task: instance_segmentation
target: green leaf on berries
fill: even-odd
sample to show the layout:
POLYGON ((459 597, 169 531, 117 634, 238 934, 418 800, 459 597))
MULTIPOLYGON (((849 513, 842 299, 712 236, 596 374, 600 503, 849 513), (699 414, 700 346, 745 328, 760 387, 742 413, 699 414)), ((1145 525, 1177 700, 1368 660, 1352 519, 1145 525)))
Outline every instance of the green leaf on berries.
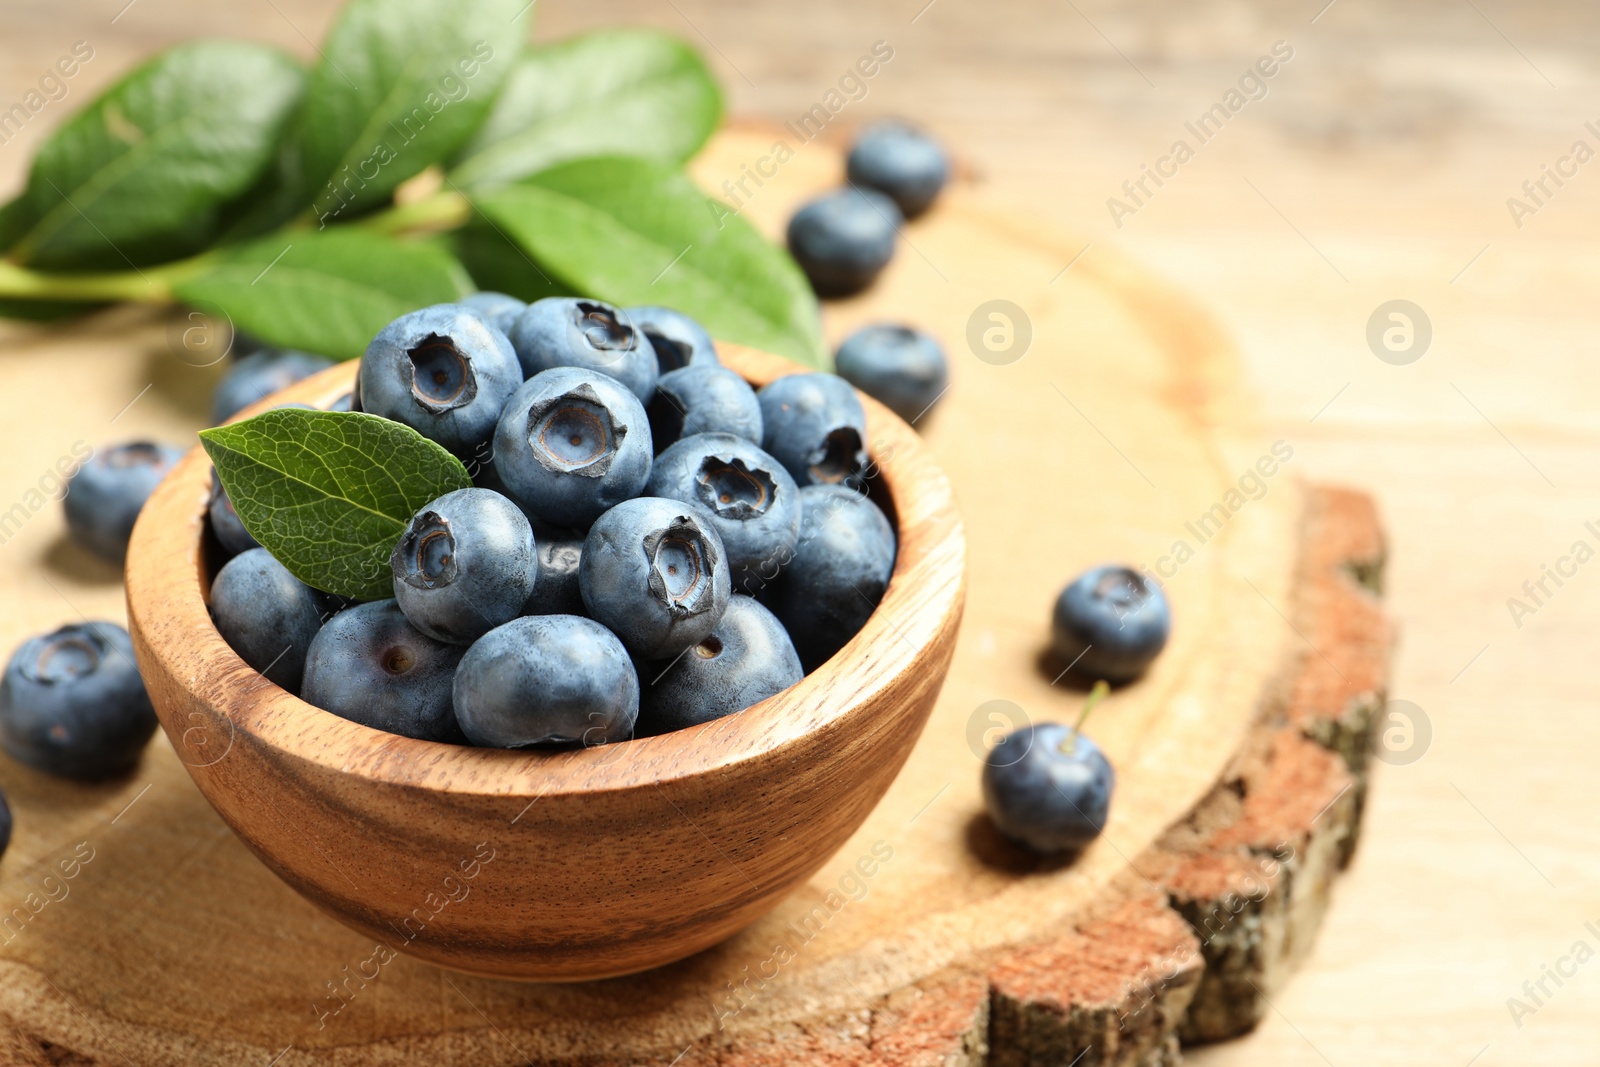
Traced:
POLYGON ((675 165, 691 157, 711 135, 723 114, 721 92, 698 54, 681 40, 654 30, 624 29, 591 33, 531 50, 514 69, 486 121, 456 162, 452 178, 463 185, 485 186, 512 182, 568 160, 601 155, 633 155, 675 165))
POLYGON ((299 160, 301 191, 316 218, 326 224, 387 202, 398 184, 456 153, 476 131, 519 56, 527 31, 528 0, 353 0, 346 5, 322 46, 322 62, 315 70, 290 156, 299 160))
POLYGON ((621 305, 648 304, 671 306, 697 319, 716 337, 780 353, 819 368, 828 366, 814 293, 792 258, 724 205, 706 196, 682 172, 638 158, 601 157, 564 164, 479 197, 476 205, 556 281, 576 291, 621 305))
POLYGON ((407 242, 365 230, 336 228, 325 231, 292 231, 233 250, 196 275, 180 280, 175 287, 180 298, 193 303, 208 302, 221 308, 236 327, 272 345, 303 350, 338 359, 358 358, 376 333, 393 320, 420 307, 453 301, 473 289, 462 266, 443 248, 431 243, 407 242))
POLYGON ((314 588, 342 596, 368 600, 392 596, 389 556, 413 515, 435 497, 472 485, 463 464, 442 447, 402 424, 368 414, 284 408, 271 410, 245 421, 200 431, 201 440, 245 528, 297 578, 314 588))
POLYGON ((306 75, 293 59, 271 48, 243 42, 202 41, 173 47, 136 69, 71 118, 44 143, 34 160, 24 192, 0 214, 0 240, 17 262, 52 269, 129 266, 172 258, 203 248, 216 237, 224 204, 250 187, 272 160, 282 127, 302 96, 306 75))

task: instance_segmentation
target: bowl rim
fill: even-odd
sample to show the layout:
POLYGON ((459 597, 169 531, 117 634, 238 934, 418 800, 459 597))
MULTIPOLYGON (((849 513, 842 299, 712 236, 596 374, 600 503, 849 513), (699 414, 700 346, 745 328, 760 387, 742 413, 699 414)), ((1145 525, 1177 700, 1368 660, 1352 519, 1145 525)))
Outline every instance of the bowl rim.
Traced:
MULTIPOLYGON (((553 751, 476 748, 401 737, 343 719, 274 685, 245 664, 220 636, 208 611, 204 521, 211 488, 211 464, 202 447, 194 446, 153 493, 135 526, 128 554, 126 596, 137 647, 192 697, 283 758, 390 786, 467 796, 540 798, 630 790, 713 774, 747 761, 773 756, 889 689, 903 672, 919 669, 939 635, 958 622, 965 596, 965 537, 949 483, 913 429, 885 407, 858 391, 867 412, 869 452, 894 503, 898 552, 888 588, 864 626, 839 652, 788 689, 730 716, 677 731, 587 748, 553 751), (227 700, 213 701, 197 692, 197 682, 227 680, 227 700)), ((359 361, 352 360, 334 366, 242 410, 231 422, 290 401, 325 407, 349 391, 359 361)), ((722 362, 758 387, 779 377, 813 370, 756 349, 718 341, 722 362)), ((157 703, 157 712, 175 746, 187 730, 157 703)), ((186 761, 192 774, 203 767, 186 761)))

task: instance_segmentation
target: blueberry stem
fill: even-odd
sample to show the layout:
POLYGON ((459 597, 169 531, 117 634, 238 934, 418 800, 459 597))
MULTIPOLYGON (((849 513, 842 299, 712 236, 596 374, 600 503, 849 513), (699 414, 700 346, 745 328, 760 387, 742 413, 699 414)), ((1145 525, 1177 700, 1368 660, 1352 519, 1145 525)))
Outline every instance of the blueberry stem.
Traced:
POLYGON ((1061 751, 1070 755, 1076 748, 1077 739, 1082 728, 1092 712, 1101 701, 1109 692, 1109 684, 1104 680, 1098 680, 1093 686, 1087 698, 1078 718, 1071 731, 1060 747, 1061 751), (1067 747, 1070 741, 1071 748, 1067 747))

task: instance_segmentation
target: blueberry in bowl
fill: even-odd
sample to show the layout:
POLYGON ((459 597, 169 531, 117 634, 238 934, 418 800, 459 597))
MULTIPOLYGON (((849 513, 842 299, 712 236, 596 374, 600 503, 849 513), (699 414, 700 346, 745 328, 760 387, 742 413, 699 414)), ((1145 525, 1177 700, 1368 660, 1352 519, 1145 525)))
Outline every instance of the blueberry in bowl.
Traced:
MULTIPOLYGON (((807 675, 737 711, 715 714, 790 678, 792 662, 752 652, 765 629, 746 625, 762 605, 709 582, 708 627, 656 626, 621 662, 605 641, 579 641, 570 610, 519 616, 465 646, 435 641, 409 623, 393 600, 347 606, 322 624, 312 647, 368 615, 384 615, 392 627, 354 626, 366 690, 337 714, 307 699, 323 672, 309 661, 300 697, 262 677, 219 634, 208 611, 218 561, 207 556, 211 463, 196 449, 153 492, 132 539, 127 574, 130 631, 155 714, 182 755, 187 731, 234 738, 223 759, 183 761, 204 795, 247 845, 292 888, 363 936, 391 941, 405 929, 403 953, 470 973, 537 981, 589 980, 661 966, 716 944, 763 916, 816 872, 854 833, 896 776, 927 720, 949 664, 964 597, 964 539, 949 485, 913 432, 870 399, 856 436, 873 444, 870 491, 895 536, 893 567, 876 607, 854 634, 807 675), (461 656, 450 682, 466 679, 471 651, 509 627, 511 652, 480 656, 497 668, 448 705, 463 733, 452 743, 405 736, 355 720, 386 704, 378 673, 407 667, 389 652, 414 656, 461 656), (615 682, 551 704, 549 722, 521 722, 508 693, 557 692, 555 680, 518 676, 516 649, 535 641, 585 672, 613 670, 615 682), (481 841, 488 874, 443 922, 407 923, 406 918, 481 841), (676 655, 726 670, 686 684, 689 696, 664 708, 647 691, 676 655), (646 708, 682 716, 684 728, 658 733, 646 723, 646 708), (626 730, 630 671, 640 690, 638 717, 626 730), (471 745, 464 718, 486 739, 526 748, 471 745), (599 729, 571 741, 576 718, 599 729), (521 634, 544 621, 552 635, 521 634), (374 872, 351 887, 351 870, 374 872)), ((796 364, 733 344, 720 344, 721 362, 757 388, 801 371, 796 364)), ((344 363, 273 397, 323 407, 350 391, 355 367, 344 363)), ((535 516, 530 521, 543 573, 545 540, 561 545, 558 589, 568 589, 578 525, 535 516)), ((575 553, 581 598, 606 610, 612 592, 638 600, 640 587, 625 580, 592 596, 587 543, 575 553)), ((659 581, 672 598, 699 601, 677 546, 652 560, 680 570, 659 581)), ((695 505, 671 500, 672 518, 692 517, 702 549, 719 535, 695 505)), ((591 535, 620 500, 586 520, 591 535)))

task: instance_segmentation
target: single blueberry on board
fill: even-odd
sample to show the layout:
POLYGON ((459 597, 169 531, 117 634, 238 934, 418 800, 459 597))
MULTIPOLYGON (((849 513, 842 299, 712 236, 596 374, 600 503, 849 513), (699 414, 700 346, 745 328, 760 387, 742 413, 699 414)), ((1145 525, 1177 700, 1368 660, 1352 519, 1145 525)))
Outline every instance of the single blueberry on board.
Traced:
POLYGON ((303 352, 270 348, 257 351, 231 362, 215 389, 212 402, 212 424, 219 425, 250 405, 334 365, 332 360, 303 352))
POLYGON ((642 683, 639 734, 659 734, 703 723, 738 712, 797 683, 805 674, 786 630, 773 614, 750 596, 736 594, 730 600, 726 611, 713 632, 668 664, 647 668, 642 683))
POLYGON ((745 380, 733 371, 717 365, 699 364, 667 372, 658 381, 656 391, 647 408, 655 447, 659 453, 681 438, 701 433, 731 433, 760 445, 763 434, 761 408, 755 392, 745 380))
POLYGON ((597 519, 586 536, 580 564, 580 590, 589 615, 613 630, 632 655, 646 659, 670 659, 709 635, 723 616, 731 593, 730 574, 723 545, 710 518, 698 508, 680 501, 641 496, 621 503, 597 519))
POLYGON ((642 403, 650 399, 660 372, 657 357, 649 339, 631 324, 627 313, 601 301, 571 297, 548 297, 530 304, 518 317, 509 336, 527 378, 556 367, 576 367, 607 375, 625 385, 642 403))
POLYGON ((865 411, 853 388, 839 376, 822 373, 803 373, 781 377, 762 388, 757 394, 763 422, 762 448, 787 468, 799 486, 838 484, 859 489, 868 471, 865 411))
POLYGON ((942 348, 934 338, 925 332, 894 324, 877 324, 864 327, 851 335, 836 352, 835 365, 838 375, 857 388, 878 400, 907 422, 914 424, 940 400, 948 386, 948 364, 942 348))
POLYGON ((659 373, 663 375, 689 366, 718 365, 719 359, 713 340, 709 334, 697 321, 673 309, 659 306, 638 306, 622 309, 626 320, 649 340, 657 358, 659 373))
POLYGON ((753 593, 778 573, 780 565, 792 555, 800 525, 800 500, 794 480, 780 463, 748 440, 726 433, 703 433, 683 438, 657 456, 644 492, 648 496, 670 498, 699 506, 711 519, 725 550, 734 591, 753 593))
POLYGON ((0 747, 18 761, 50 774, 86 780, 102 779, 126 773, 135 766, 158 725, 153 708, 136 665, 131 640, 125 628, 107 621, 67 625, 53 632, 28 639, 13 655, 0 682, 0 747))
POLYGON ((568 615, 544 615, 519 618, 487 633, 466 652, 454 680, 454 705, 462 728, 473 745, 508 748, 548 745, 597 745, 631 738, 639 708, 639 685, 634 667, 619 639, 603 625, 587 618, 568 615))
POLYGON ((1142 674, 1164 648, 1170 632, 1171 617, 1167 599, 1159 587, 1137 571, 1124 566, 1103 565, 1085 572, 1065 587, 1055 603, 1052 622, 1053 648, 1061 663, 1084 679, 1103 679, 1114 684, 1128 682, 1142 674))
POLYGON ((399 735, 424 740, 460 743, 461 734, 452 705, 452 686, 457 665, 466 650, 462 646, 436 641, 413 627, 393 599, 355 605, 335 615, 325 623, 309 647, 301 693, 302 699, 324 710, 361 725, 399 735))
POLYGON ((507 294, 493 291, 480 291, 465 297, 459 301, 462 305, 478 313, 492 326, 509 336, 517 317, 528 306, 526 302, 507 294))
POLYGON ((528 513, 555 525, 584 530, 605 510, 640 493, 649 478, 653 449, 647 416, 638 399, 614 379, 595 371, 574 367, 561 367, 540 373, 527 381, 506 404, 494 436, 494 469, 507 495, 528 513))
POLYGON ((458 304, 441 304, 403 315, 379 331, 361 358, 358 380, 359 410, 401 422, 446 448, 465 462, 483 459, 503 407, 523 382, 523 374, 507 337, 476 313, 458 304))
POLYGON ((944 187, 949 177, 949 160, 940 143, 923 131, 903 122, 890 120, 874 123, 861 131, 847 156, 847 178, 854 185, 874 189, 892 198, 906 218, 917 217, 929 207, 944 187))
POLYGON ((838 485, 801 488, 801 525, 793 555, 763 592, 763 600, 786 628, 808 673, 824 663, 856 635, 876 608, 889 584, 896 555, 895 532, 881 510, 867 497, 838 485))
POLYGON ((787 246, 820 297, 851 296, 870 285, 892 258, 901 214, 893 200, 874 190, 852 187, 825 195, 804 205, 791 219, 787 228, 787 246))
POLYGON ((1001 834, 1035 851, 1045 854, 1079 850, 1099 836, 1106 823, 1115 782, 1115 772, 1093 740, 1070 728, 1056 723, 1038 723, 1018 729, 1002 738, 987 755, 982 774, 982 785, 987 811, 1001 834))
POLYGON ((264 548, 257 547, 238 554, 221 568, 212 586, 211 608, 219 633, 245 663, 288 692, 299 693, 308 649, 321 627, 324 609, 318 593, 298 580, 264 548))
POLYGON ((418 510, 394 548, 390 561, 395 599, 413 626, 433 639, 466 646, 519 614, 535 585, 538 561, 531 524, 519 508, 503 495, 483 488, 468 488, 445 494, 418 510))
POLYGON ((124 561, 133 526, 142 507, 154 489, 182 456, 184 451, 174 446, 138 441, 99 450, 70 478, 63 504, 68 530, 76 542, 103 558, 119 564, 124 561))

